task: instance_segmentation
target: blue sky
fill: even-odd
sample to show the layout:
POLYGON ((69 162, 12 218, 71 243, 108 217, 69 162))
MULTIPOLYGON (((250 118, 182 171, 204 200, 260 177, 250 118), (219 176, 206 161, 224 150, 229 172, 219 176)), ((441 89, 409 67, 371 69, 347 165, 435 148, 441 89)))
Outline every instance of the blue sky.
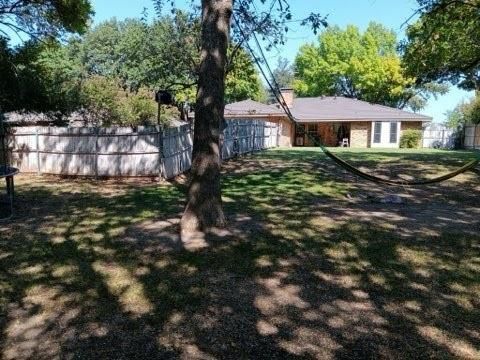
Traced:
MULTIPOLYGON (((328 16, 329 24, 343 26, 350 24, 354 24, 363 29, 372 21, 379 22, 394 30, 401 40, 404 36, 405 27, 401 25, 413 14, 416 6, 416 0, 403 0, 399 1, 385 0, 291 0, 290 4, 295 18, 303 18, 312 12, 319 12, 328 16)), ((97 23, 113 17, 120 19, 140 16, 144 8, 148 9, 150 16, 155 16, 151 0, 92 0, 96 14, 93 22, 97 23)), ((309 29, 296 26, 289 32, 287 44, 277 51, 274 50, 267 55, 271 66, 275 66, 279 55, 293 61, 299 48, 303 43, 316 41, 316 37, 309 29)), ((465 92, 452 86, 449 93, 435 100, 432 99, 422 113, 432 116, 437 123, 445 120, 445 112, 452 109, 463 99, 473 96, 473 92, 465 92)), ((178 6, 183 6, 189 0, 177 0, 178 6)))

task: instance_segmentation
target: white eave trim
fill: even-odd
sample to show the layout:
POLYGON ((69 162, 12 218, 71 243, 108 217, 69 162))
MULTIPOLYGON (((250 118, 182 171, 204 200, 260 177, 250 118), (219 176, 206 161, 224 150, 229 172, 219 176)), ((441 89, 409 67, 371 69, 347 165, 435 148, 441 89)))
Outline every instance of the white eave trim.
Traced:
POLYGON ((225 114, 224 117, 227 118, 233 119, 252 118, 262 118, 281 117, 287 117, 281 114, 233 114, 235 115, 229 114, 225 114))
POLYGON ((403 121, 418 122, 416 121, 425 122, 430 122, 434 119, 430 118, 397 118, 393 117, 377 118, 370 117, 366 118, 349 118, 341 119, 337 118, 331 119, 306 118, 296 118, 296 121, 301 123, 304 122, 355 122, 376 121, 403 121))

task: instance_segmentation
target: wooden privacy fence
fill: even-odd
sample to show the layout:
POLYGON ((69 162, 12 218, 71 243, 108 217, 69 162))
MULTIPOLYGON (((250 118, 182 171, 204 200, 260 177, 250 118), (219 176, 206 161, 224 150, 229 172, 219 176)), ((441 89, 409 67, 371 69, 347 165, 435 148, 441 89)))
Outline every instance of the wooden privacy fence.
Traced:
POLYGON ((469 125, 465 126, 464 147, 467 149, 480 149, 480 124, 476 124, 478 125, 469 125))
POLYGON ((441 125, 436 124, 432 124, 423 129, 422 140, 424 148, 454 148, 455 144, 456 131, 453 130, 441 125))
POLYGON ((224 131, 224 139, 222 145, 222 159, 228 159, 234 157, 234 156, 269 148, 277 147, 279 143, 279 128, 277 123, 269 122, 258 120, 227 120, 227 127, 224 131))
MULTIPOLYGON (((101 177, 108 176, 122 177, 127 176, 159 176, 169 179, 190 169, 192 158, 192 130, 190 124, 174 128, 140 127, 135 131, 130 128, 86 128, 36 127, 14 127, 9 129, 5 139, 11 164, 19 168, 21 172, 30 173, 101 177)), ((222 148, 222 158, 227 159, 236 155, 278 146, 278 124, 253 120, 228 120, 222 148)))

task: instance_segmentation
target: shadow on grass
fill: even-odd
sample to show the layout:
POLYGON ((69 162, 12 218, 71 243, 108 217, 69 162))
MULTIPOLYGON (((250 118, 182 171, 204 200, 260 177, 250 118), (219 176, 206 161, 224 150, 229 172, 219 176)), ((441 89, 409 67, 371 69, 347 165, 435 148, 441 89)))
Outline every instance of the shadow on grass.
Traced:
MULTIPOLYGON (((348 202, 344 195, 373 191, 364 182, 337 182, 338 173, 325 162, 319 168, 316 154, 273 151, 225 164, 227 174, 224 179, 225 206, 231 227, 207 237, 209 246, 196 252, 185 251, 177 237, 177 225, 184 203, 182 186, 117 184, 41 179, 20 183, 19 202, 24 214, 11 224, 0 226, 0 296, 3 357, 7 359, 46 358, 282 358, 332 358, 477 357, 480 346, 480 292, 479 288, 480 258, 478 203, 461 209, 457 186, 446 202, 441 187, 432 187, 426 203, 413 200, 406 206, 371 203, 360 198, 348 202)), ((469 187, 478 198, 478 187, 468 177, 461 186, 469 187)))

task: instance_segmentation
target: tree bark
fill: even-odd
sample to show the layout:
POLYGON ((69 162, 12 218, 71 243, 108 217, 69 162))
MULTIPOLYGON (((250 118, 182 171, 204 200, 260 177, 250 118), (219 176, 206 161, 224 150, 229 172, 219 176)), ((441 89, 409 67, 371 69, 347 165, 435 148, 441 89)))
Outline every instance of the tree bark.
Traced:
POLYGON ((225 123, 224 114, 225 70, 230 29, 230 22, 234 0, 202 0, 202 27, 201 60, 199 71, 199 79, 195 109, 193 155, 188 196, 188 202, 180 224, 182 233, 204 231, 214 227, 223 227, 225 223, 225 218, 222 207, 220 173, 221 169, 220 138, 225 123))

